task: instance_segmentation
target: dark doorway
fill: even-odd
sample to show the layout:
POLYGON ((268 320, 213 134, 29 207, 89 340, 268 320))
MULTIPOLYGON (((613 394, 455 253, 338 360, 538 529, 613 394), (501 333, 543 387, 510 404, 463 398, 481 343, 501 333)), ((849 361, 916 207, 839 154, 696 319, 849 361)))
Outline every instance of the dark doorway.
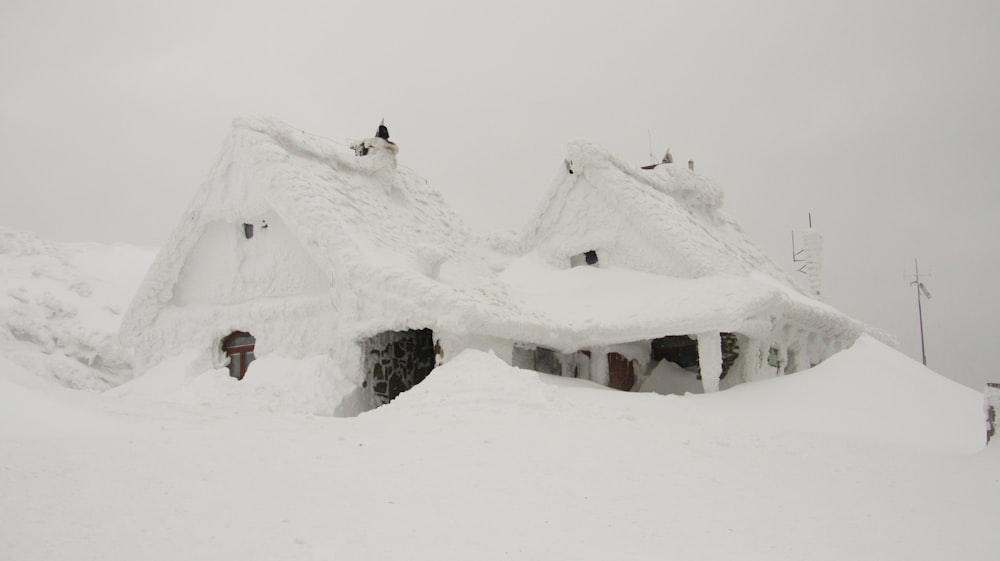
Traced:
POLYGON ((370 389, 378 405, 390 402, 400 394, 424 380, 435 366, 436 356, 433 334, 430 329, 384 332, 363 341, 365 380, 365 386, 370 389))
POLYGON ((254 352, 255 342, 255 337, 246 332, 240 331, 235 331, 225 338, 222 342, 222 348, 229 358, 229 362, 228 367, 230 376, 240 380, 245 376, 248 366, 255 358, 254 352))
POLYGON ((667 360, 676 364, 684 368, 697 368, 699 365, 699 357, 697 345, 697 341, 687 336, 682 335, 680 336, 667 336, 655 339, 651 343, 651 357, 654 361, 667 360))
MULTIPOLYGON (((699 353, 697 340, 687 336, 666 336, 650 341, 651 357, 653 361, 666 360, 688 369, 700 369, 699 353)), ((739 341, 737 335, 730 333, 720 333, 723 362, 720 379, 724 379, 739 356, 739 341)))
POLYGON ((635 372, 636 362, 628 360, 626 357, 618 353, 612 352, 607 355, 608 359, 609 375, 609 387, 624 391, 630 391, 636 383, 636 376, 635 372))

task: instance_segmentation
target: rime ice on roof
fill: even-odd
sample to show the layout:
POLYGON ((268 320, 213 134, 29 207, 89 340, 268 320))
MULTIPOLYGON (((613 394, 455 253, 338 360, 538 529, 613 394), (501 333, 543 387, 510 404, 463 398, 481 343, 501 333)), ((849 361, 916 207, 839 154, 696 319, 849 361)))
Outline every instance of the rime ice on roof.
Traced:
MULTIPOLYGON (((219 341, 236 331, 254 335, 256 356, 331 356, 340 373, 363 394, 372 372, 361 372, 366 343, 377 335, 380 346, 406 346, 416 330, 430 329, 440 360, 447 360, 465 347, 489 349, 510 361, 515 344, 557 350, 564 372, 636 387, 655 365, 649 354, 649 341, 668 336, 724 334, 725 345, 744 348, 738 364, 723 364, 724 385, 761 377, 768 348, 778 349, 778 372, 800 370, 849 345, 863 326, 794 289, 790 277, 760 252, 722 210, 722 191, 692 170, 666 166, 642 171, 589 142, 570 142, 565 163, 529 226, 514 239, 474 235, 424 180, 396 164, 397 149, 381 124, 377 136, 346 146, 308 134, 269 118, 238 118, 217 163, 150 270, 123 323, 122 339, 138 351, 137 362, 147 368, 184 350, 199 350, 205 367, 225 364, 219 341), (603 357, 632 369, 632 374, 608 372, 603 357), (580 254, 588 267, 569 268, 580 254), (246 236, 246 225, 256 226, 252 237, 246 236)), ((380 376, 406 362, 379 364, 380 376)))

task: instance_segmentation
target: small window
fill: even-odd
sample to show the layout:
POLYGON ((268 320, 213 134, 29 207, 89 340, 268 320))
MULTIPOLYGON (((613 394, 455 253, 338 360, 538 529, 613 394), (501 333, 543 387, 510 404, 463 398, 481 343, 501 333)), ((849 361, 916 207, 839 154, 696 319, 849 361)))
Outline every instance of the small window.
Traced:
POLYGON ((243 223, 243 232, 246 239, 251 239, 254 234, 254 229, 253 224, 243 223))
POLYGON ((590 250, 583 253, 571 257, 571 267, 576 267, 585 265, 590 266, 594 266, 598 264, 598 258, 596 250, 590 250))
POLYGON ((515 343, 513 348, 512 365, 519 368, 533 370, 542 373, 557 375, 562 376, 562 365, 559 356, 554 350, 543 347, 535 347, 519 343, 515 343))
POLYGON ((222 342, 222 349, 230 359, 228 365, 230 376, 239 380, 242 380, 246 373, 248 366, 255 358, 254 350, 255 344, 255 337, 248 333, 240 331, 236 331, 227 336, 222 342))
POLYGON ((534 359, 534 370, 543 373, 561 376, 562 372, 561 364, 555 351, 542 347, 535 348, 534 359))

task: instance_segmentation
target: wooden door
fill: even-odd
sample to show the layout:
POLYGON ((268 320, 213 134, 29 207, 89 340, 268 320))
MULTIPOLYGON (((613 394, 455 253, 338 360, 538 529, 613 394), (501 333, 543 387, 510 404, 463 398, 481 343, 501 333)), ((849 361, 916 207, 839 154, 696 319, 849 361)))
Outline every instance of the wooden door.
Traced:
POLYGON ((635 367, 635 361, 630 361, 624 356, 618 353, 612 352, 607 355, 608 359, 609 375, 609 387, 625 391, 630 391, 635 384, 636 380, 635 367))

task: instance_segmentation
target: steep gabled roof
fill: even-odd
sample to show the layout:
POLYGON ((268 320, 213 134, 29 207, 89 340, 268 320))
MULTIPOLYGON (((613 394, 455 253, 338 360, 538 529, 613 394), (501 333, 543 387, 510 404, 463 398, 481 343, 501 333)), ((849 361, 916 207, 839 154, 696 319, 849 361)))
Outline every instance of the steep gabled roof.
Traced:
POLYGON ((408 170, 396 167, 396 146, 378 138, 365 140, 371 151, 361 158, 348 147, 268 118, 236 119, 219 159, 151 268, 123 323, 123 333, 151 326, 160 310, 169 304, 181 271, 207 226, 220 223, 234 224, 275 212, 332 287, 345 287, 351 296, 338 314, 350 319, 355 337, 388 329, 430 327, 529 340, 569 348, 574 344, 605 344, 695 331, 755 329, 771 314, 796 313, 802 322, 826 325, 834 336, 855 337, 861 325, 791 289, 789 277, 745 238, 737 225, 721 211, 722 191, 687 169, 663 166, 651 171, 636 169, 589 142, 574 142, 569 145, 567 171, 558 177, 532 223, 518 241, 499 251, 471 232, 426 182, 408 170), (565 271, 563 265, 531 266, 532 253, 544 254, 543 245, 565 252, 595 228, 610 239, 619 233, 623 223, 635 234, 622 248, 636 242, 643 262, 609 270, 565 271), (600 305, 586 306, 588 295, 601 300, 600 305), (561 231, 569 223, 575 231, 561 231))
POLYGON ((609 220, 601 215, 614 214, 611 219, 641 231, 643 236, 657 246, 663 261, 650 267, 650 271, 690 278, 721 274, 746 274, 758 270, 795 287, 795 281, 747 239, 738 225, 721 210, 723 199, 721 190, 705 178, 684 167, 673 165, 661 165, 651 170, 643 170, 621 160, 603 148, 586 141, 574 141, 569 144, 567 152, 567 171, 559 175, 526 231, 523 242, 528 247, 547 245, 562 234, 556 225, 563 209, 571 207, 567 200, 589 190, 599 193, 600 197, 592 197, 589 210, 594 217, 578 216, 577 220, 609 220))
POLYGON ((469 240, 468 229, 444 203, 439 193, 410 171, 396 168, 395 146, 373 138, 375 147, 367 156, 360 157, 344 145, 300 131, 276 120, 261 118, 236 118, 220 157, 186 211, 184 217, 164 245, 139 290, 123 325, 124 331, 152 322, 158 308, 168 303, 184 261, 206 226, 218 221, 237 223, 269 211, 275 211, 332 283, 365 284, 377 277, 426 276, 458 251, 469 240))

